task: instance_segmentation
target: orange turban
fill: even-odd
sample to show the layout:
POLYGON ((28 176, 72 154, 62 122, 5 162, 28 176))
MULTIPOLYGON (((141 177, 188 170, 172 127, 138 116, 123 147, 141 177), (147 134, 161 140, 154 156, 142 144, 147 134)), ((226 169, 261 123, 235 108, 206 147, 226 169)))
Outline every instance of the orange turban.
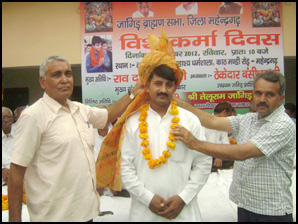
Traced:
MULTIPOLYGON (((106 137, 101 146, 101 148, 96 161, 96 171, 97 185, 107 187, 114 190, 121 191, 121 151, 122 143, 125 131, 126 123, 127 118, 149 103, 149 94, 143 90, 130 104, 106 137)), ((175 54, 172 46, 163 29, 162 29, 160 39, 153 34, 148 34, 149 43, 151 51, 143 59, 140 63, 138 68, 139 78, 145 86, 151 73, 155 68, 161 65, 165 65, 173 69, 175 76, 178 80, 177 85, 181 83, 183 76, 183 72, 180 68, 178 63, 175 60, 175 54)))

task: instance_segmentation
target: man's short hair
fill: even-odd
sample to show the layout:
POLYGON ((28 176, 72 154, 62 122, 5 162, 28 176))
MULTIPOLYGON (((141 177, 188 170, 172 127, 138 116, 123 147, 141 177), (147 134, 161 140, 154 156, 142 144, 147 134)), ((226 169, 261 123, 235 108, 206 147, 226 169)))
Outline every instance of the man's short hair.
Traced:
POLYGON ((274 71, 270 70, 262 73, 258 73, 254 79, 253 82, 253 86, 255 89, 255 85, 257 81, 261 78, 265 79, 267 81, 276 83, 278 82, 280 86, 278 93, 280 96, 284 95, 286 88, 286 83, 284 75, 281 74, 281 73, 274 71))
POLYGON ((162 78, 166 79, 170 81, 175 81, 175 84, 177 84, 178 80, 176 77, 174 72, 173 69, 165 65, 161 65, 157 67, 150 73, 148 80, 149 83, 152 79, 154 74, 162 78))
POLYGON ((233 112, 233 108, 231 104, 229 102, 223 101, 225 102, 221 102, 216 105, 214 109, 214 113, 220 113, 225 110, 227 111, 225 112, 229 112, 231 113, 233 112))
POLYGON ((102 38, 99 36, 93 36, 92 41, 92 46, 93 46, 97 43, 103 44, 102 43, 102 38))
POLYGON ((2 114, 4 110, 5 112, 5 110, 9 111, 9 112, 13 117, 13 113, 10 108, 6 107, 2 107, 2 114))
POLYGON ((70 65, 69 61, 65 58, 60 56, 51 56, 47 58, 42 62, 42 64, 40 66, 40 71, 39 69, 40 77, 44 77, 42 78, 46 79, 46 74, 48 70, 48 64, 54 61, 61 61, 66 62, 70 65))
POLYGON ((296 112, 296 108, 295 104, 291 103, 286 103, 284 106, 287 111, 288 109, 291 113, 295 113, 296 112))

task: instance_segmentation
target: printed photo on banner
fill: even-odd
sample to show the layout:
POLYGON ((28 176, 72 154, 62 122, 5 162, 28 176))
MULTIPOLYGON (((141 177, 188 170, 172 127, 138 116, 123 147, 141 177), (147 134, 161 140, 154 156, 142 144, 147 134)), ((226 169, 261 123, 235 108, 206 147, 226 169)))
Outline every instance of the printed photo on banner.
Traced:
POLYGON ((183 2, 175 9, 176 11, 176 15, 187 15, 191 14, 193 15, 198 14, 198 3, 196 2, 183 2))
POLYGON ((113 13, 112 3, 110 2, 85 2, 84 4, 85 20, 85 32, 87 33, 102 32, 112 32, 113 30, 113 21, 112 23, 113 15, 112 17, 113 13))
POLYGON ((155 14, 151 11, 152 3, 153 2, 136 2, 136 10, 132 15, 133 18, 148 17, 153 17, 154 15, 155 14))
POLYGON ((252 2, 252 13, 253 23, 253 27, 280 27, 280 3, 278 2, 252 2))
POLYGON ((85 36, 84 39, 84 43, 86 47, 85 49, 86 69, 87 73, 95 73, 112 72, 113 70, 113 66, 112 45, 112 35, 97 35, 93 36, 85 36))
POLYGON ((243 14, 243 7, 242 3, 238 2, 223 2, 219 8, 218 13, 220 15, 237 14, 243 14))

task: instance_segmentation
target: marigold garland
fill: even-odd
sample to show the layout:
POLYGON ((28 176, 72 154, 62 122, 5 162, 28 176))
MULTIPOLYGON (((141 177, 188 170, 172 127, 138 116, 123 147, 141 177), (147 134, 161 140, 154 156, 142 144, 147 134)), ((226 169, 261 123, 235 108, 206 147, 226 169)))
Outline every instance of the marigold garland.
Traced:
MULTIPOLYGON (((148 164, 150 169, 154 169, 155 167, 159 167, 167 162, 167 159, 171 157, 171 153, 169 149, 173 150, 176 148, 176 144, 174 142, 178 141, 173 137, 170 130, 169 137, 169 142, 168 140, 166 144, 168 148, 161 153, 164 154, 157 159, 153 159, 152 156, 150 149, 148 147, 150 143, 147 139, 149 137, 147 133, 148 131, 148 123, 146 122, 147 116, 147 110, 149 109, 149 105, 148 105, 144 107, 139 111, 141 112, 139 118, 140 123, 139 124, 139 131, 140 135, 138 136, 143 140, 140 145, 144 147, 142 151, 141 151, 144 156, 144 160, 148 160, 148 164)), ((176 116, 171 119, 172 123, 170 127, 171 129, 175 129, 175 125, 179 125, 180 118, 175 115, 179 115, 179 111, 177 107, 177 103, 175 101, 171 101, 171 107, 169 111, 170 115, 176 116)))

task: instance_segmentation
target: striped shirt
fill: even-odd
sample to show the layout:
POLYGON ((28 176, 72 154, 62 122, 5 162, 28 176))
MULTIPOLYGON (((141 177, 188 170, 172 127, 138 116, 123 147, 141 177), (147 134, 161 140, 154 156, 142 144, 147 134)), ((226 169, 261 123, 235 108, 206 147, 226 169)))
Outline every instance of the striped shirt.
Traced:
POLYGON ((258 120, 258 113, 250 113, 243 115, 228 117, 231 126, 233 130, 236 141, 241 145, 249 141, 257 147, 265 156, 248 159, 244 161, 235 161, 233 176, 233 180, 230 189, 230 199, 240 207, 255 213, 264 215, 279 216, 293 213, 293 199, 290 191, 291 179, 293 172, 293 162, 296 149, 296 130, 295 125, 290 118, 284 111, 283 105, 282 105, 264 119, 258 120))

